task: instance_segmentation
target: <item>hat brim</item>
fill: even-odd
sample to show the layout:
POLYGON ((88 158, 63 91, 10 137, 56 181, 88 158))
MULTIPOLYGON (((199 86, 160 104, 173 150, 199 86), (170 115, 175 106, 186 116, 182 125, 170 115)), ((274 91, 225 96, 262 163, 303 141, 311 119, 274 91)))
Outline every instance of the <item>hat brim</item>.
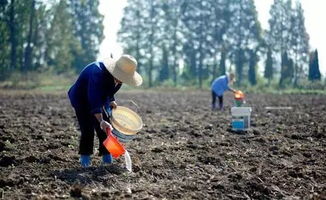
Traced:
POLYGON ((128 74, 122 71, 115 67, 117 62, 115 59, 109 58, 107 58, 103 60, 103 63, 108 71, 112 74, 112 76, 121 81, 121 82, 131 86, 139 86, 142 84, 143 80, 140 74, 135 71, 133 74, 128 74))

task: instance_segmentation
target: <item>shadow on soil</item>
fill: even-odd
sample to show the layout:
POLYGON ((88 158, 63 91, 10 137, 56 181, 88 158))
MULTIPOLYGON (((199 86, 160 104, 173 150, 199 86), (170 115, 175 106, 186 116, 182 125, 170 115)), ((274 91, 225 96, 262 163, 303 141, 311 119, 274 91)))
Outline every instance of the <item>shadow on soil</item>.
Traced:
POLYGON ((65 182, 70 183, 74 183, 89 184, 94 183, 94 180, 99 180, 109 175, 118 175, 123 174, 127 170, 116 164, 110 164, 112 165, 96 167, 80 168, 62 169, 64 170, 56 170, 51 173, 53 175, 59 179, 65 182))

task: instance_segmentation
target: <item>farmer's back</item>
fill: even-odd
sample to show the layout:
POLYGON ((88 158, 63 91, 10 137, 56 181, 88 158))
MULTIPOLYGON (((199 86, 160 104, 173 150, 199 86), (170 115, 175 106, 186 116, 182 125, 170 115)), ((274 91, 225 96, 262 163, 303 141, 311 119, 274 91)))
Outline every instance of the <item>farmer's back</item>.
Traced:
POLYGON ((225 91, 229 89, 228 82, 228 77, 225 75, 219 77, 214 80, 211 86, 211 88, 218 96, 222 96, 225 91))

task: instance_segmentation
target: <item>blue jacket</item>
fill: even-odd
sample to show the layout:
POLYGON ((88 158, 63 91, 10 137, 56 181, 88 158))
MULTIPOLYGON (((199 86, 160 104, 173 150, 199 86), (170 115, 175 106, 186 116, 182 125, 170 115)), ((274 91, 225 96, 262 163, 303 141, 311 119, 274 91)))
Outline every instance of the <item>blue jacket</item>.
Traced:
POLYGON ((82 109, 90 111, 93 114, 97 113, 101 113, 103 106, 108 106, 109 102, 114 101, 114 95, 120 88, 122 84, 115 85, 114 78, 106 68, 102 62, 95 62, 91 63, 84 68, 80 74, 77 80, 71 87, 68 92, 69 99, 72 105, 75 109, 82 109))
POLYGON ((228 82, 228 77, 225 75, 219 77, 214 80, 211 86, 211 90, 215 92, 217 96, 223 96, 223 94, 226 90, 230 90, 230 87, 228 86, 229 80, 228 82))

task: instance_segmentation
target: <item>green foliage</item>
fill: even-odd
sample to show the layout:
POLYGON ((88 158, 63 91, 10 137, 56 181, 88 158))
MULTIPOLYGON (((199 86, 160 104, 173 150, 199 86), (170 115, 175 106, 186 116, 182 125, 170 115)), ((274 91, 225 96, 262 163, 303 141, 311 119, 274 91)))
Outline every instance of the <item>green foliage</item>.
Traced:
POLYGON ((183 70, 181 76, 181 85, 188 86, 186 87, 198 85, 197 83, 197 79, 195 77, 194 79, 193 71, 191 71, 191 68, 186 65, 183 70))
POLYGON ((159 85, 159 87, 166 88, 171 88, 175 87, 174 84, 173 80, 171 79, 166 79, 168 80, 161 81, 159 85))
POLYGON ((291 16, 291 44, 290 48, 292 52, 292 59, 294 63, 294 67, 293 82, 294 87, 298 87, 299 86, 299 82, 305 79, 305 73, 308 67, 309 49, 309 36, 306 30, 304 20, 305 22, 303 10, 300 2, 296 2, 296 5, 291 16))
POLYGON ((267 80, 260 76, 257 76, 257 84, 254 86, 252 86, 245 81, 244 82, 241 87, 237 88, 245 92, 246 93, 262 93, 283 94, 326 94, 326 84, 324 84, 320 81, 312 82, 307 81, 307 80, 302 82, 299 87, 295 88, 290 85, 286 85, 281 88, 279 87, 279 83, 280 82, 275 79, 271 80, 268 84, 268 80, 267 80))
MULTIPOLYGON (((51 21, 50 27, 46 35, 46 39, 47 49, 46 54, 47 66, 54 69, 55 73, 63 73, 67 71, 72 69, 75 58, 76 59, 74 54, 82 51, 81 45, 75 37, 72 30, 73 20, 70 16, 68 4, 63 0, 61 0, 58 4, 53 6, 53 18, 51 21)), ((78 57, 82 55, 80 54, 78 57)))
POLYGON ((165 80, 169 79, 169 67, 168 56, 168 52, 165 46, 164 46, 162 50, 163 52, 162 63, 161 68, 159 74, 159 79, 157 80, 161 81, 165 81, 165 80))
MULTIPOLYGON (((304 16, 302 7, 300 2, 298 0, 294 8, 292 5, 292 0, 275 0, 270 10, 271 17, 269 21, 270 27, 267 34, 266 41, 267 46, 271 48, 272 52, 274 55, 278 54, 282 60, 280 72, 281 72, 280 81, 279 83, 281 87, 285 87, 285 85, 290 84, 294 85, 295 87, 299 87, 299 82, 306 79, 305 71, 307 70, 309 47, 309 36, 306 30, 304 22, 304 16), (284 54, 286 54, 286 58, 284 61, 284 54)), ((274 63, 279 70, 278 63, 274 63)))
POLYGON ((168 35, 169 30, 162 30, 167 27, 165 18, 168 16, 163 14, 167 9, 165 3, 160 1, 146 0, 147 1, 137 0, 129 0, 128 5, 125 9, 123 18, 121 24, 121 28, 118 35, 118 39, 122 44, 125 49, 125 53, 133 54, 139 62, 139 71, 148 77, 147 82, 150 87, 154 85, 154 71, 160 71, 161 64, 157 65, 156 62, 166 62, 166 58, 163 58, 162 47, 166 48, 170 50, 170 45, 166 36, 168 35))
POLYGON ((299 89, 304 90, 326 90, 326 84, 321 81, 322 80, 318 80, 312 81, 306 80, 302 82, 299 88, 299 89))
POLYGON ((185 84, 190 85, 195 84, 202 87, 206 79, 212 79, 221 74, 225 74, 228 62, 237 65, 237 78, 241 81, 242 77, 247 77, 250 70, 252 83, 255 84, 254 76, 256 72, 255 67, 259 59, 257 56, 261 45, 262 39, 261 30, 253 0, 248 1, 208 0, 203 1, 199 0, 181 0, 159 1, 147 0, 143 1, 137 0, 128 0, 128 6, 125 8, 118 39, 122 43, 125 52, 134 55, 139 62, 139 69, 142 75, 146 74, 148 86, 154 85, 154 82, 165 80, 167 77, 172 79, 175 84, 185 84), (182 76, 179 76, 179 60, 183 60, 185 64, 183 71, 182 76), (250 60, 252 50, 254 51, 256 59, 250 60), (161 50, 166 47, 166 52, 161 50), (252 65, 249 71, 249 63, 252 65), (158 72, 158 76, 154 75, 158 72))
POLYGON ((50 91, 57 90, 64 90, 68 89, 71 84, 73 83, 75 75, 73 71, 69 71, 64 74, 57 75, 51 70, 46 70, 48 71, 38 72, 34 71, 23 74, 20 72, 14 72, 4 81, 0 83, 0 88, 11 89, 34 89, 50 91))
POLYGON ((267 57, 265 65, 264 77, 269 80, 268 81, 268 82, 270 86, 270 83, 273 78, 274 71, 273 67, 273 63, 272 52, 270 48, 268 48, 267 57))
POLYGON ((240 86, 244 78, 244 71, 249 71, 252 73, 248 77, 251 81, 255 82, 254 77, 255 70, 253 69, 258 59, 256 56, 259 48, 260 48, 262 40, 260 23, 258 21, 257 16, 257 12, 253 0, 231 0, 231 12, 234 13, 231 17, 231 22, 232 22, 228 31, 228 34, 231 46, 230 50, 229 50, 232 57, 232 60, 235 65, 236 69, 237 82, 237 86, 240 86), (244 69, 247 67, 247 70, 244 69))
MULTIPOLYGON (((145 85, 149 87, 163 85, 168 87, 181 85, 191 87, 208 88, 212 79, 231 71, 236 72, 237 80, 237 87, 262 89, 263 87, 270 88, 284 88, 295 87, 299 89, 307 86, 307 71, 311 80, 320 80, 321 76, 319 71, 317 51, 310 56, 310 64, 308 69, 309 47, 309 39, 304 22, 304 14, 300 1, 293 6, 291 0, 275 0, 270 10, 269 30, 262 31, 257 16, 257 12, 253 0, 169 0, 165 1, 145 0, 128 0, 121 23, 121 28, 118 34, 118 40, 123 46, 124 52, 135 56, 138 62, 139 70, 144 78, 145 85), (261 58, 265 60, 264 78, 257 73, 257 64, 261 58), (179 65, 180 61, 185 64, 180 69, 179 65)), ((0 81, 11 77, 13 83, 24 79, 15 73, 22 72, 50 71, 58 76, 74 71, 79 71, 87 64, 95 60, 98 53, 99 45, 103 38, 103 17, 98 11, 99 0, 58 0, 45 2, 37 0, 9 0, 0 2, 0 81)))
POLYGON ((291 27, 290 22, 292 10, 292 1, 290 0, 275 0, 270 9, 270 13, 271 17, 269 20, 269 25, 270 27, 267 36, 266 41, 269 46, 272 47, 273 51, 280 52, 281 57, 284 51, 289 47, 291 27))
POLYGON ((24 78, 10 78, 17 77, 17 73, 22 72, 22 76, 26 75, 27 80, 27 72, 31 72, 47 70, 56 73, 66 73, 74 69, 78 71, 87 63, 94 61, 98 53, 99 45, 103 38, 103 16, 99 14, 98 10, 99 0, 81 0, 67 1, 63 0, 51 1, 46 2, 37 0, 26 0, 24 1, 14 0, 0 2, 0 34, 1 38, 0 45, 0 80, 12 79, 18 81, 24 78))
POLYGON ((124 14, 121 23, 121 27, 118 33, 118 41, 122 44, 125 53, 133 55, 137 59, 138 63, 138 71, 144 74, 145 70, 143 67, 144 53, 145 55, 144 51, 141 51, 141 47, 145 45, 143 44, 148 41, 146 39, 147 34, 144 34, 143 28, 144 24, 145 12, 143 12, 145 4, 145 1, 137 0, 128 0, 128 3, 124 10, 124 14))
POLYGON ((283 87, 290 84, 292 80, 294 73, 294 68, 293 61, 290 57, 289 59, 288 55, 287 52, 283 53, 282 57, 281 72, 281 76, 279 86, 282 87, 283 87))
POLYGON ((8 41, 7 43, 9 37, 8 35, 8 31, 6 26, 5 23, 0 22, 0 39, 1 37, 0 44, 0 80, 2 80, 6 77, 7 73, 9 70, 9 62, 8 58, 10 54, 9 48, 7 47, 8 43, 8 41))
POLYGON ((219 69, 219 75, 223 75, 226 74, 226 65, 225 63, 226 59, 226 55, 225 51, 222 50, 221 55, 220 63, 219 67, 220 71, 219 69))
POLYGON ((255 52, 254 51, 250 51, 249 65, 248 78, 249 81, 251 85, 255 85, 257 84, 256 73, 256 69, 258 60, 256 59, 258 59, 255 52))
POLYGON ((87 64, 95 60, 98 53, 99 47, 104 37, 103 32, 103 16, 98 12, 99 0, 69 0, 68 2, 69 9, 72 14, 72 18, 71 21, 73 25, 71 30, 76 38, 78 39, 81 47, 78 51, 73 51, 74 55, 74 60, 73 64, 77 69, 79 71, 87 64))

